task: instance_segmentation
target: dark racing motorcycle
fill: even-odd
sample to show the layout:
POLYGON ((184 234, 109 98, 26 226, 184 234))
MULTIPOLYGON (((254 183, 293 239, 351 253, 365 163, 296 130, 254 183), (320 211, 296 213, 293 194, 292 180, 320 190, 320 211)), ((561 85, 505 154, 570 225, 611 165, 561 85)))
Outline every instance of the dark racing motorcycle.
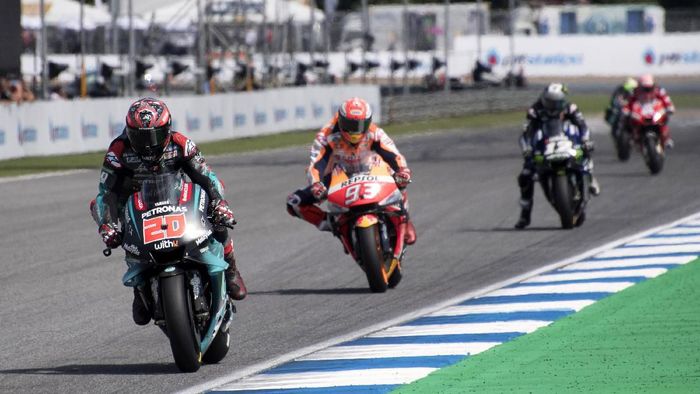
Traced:
POLYGON ((590 197, 589 192, 590 178, 584 171, 584 162, 583 151, 578 136, 578 131, 575 126, 558 118, 554 118, 544 121, 542 128, 535 134, 535 143, 534 158, 538 178, 547 199, 559 215, 562 228, 569 229, 582 224, 585 219, 585 207, 590 197))
POLYGON ((211 238, 212 226, 207 218, 209 199, 205 191, 198 185, 186 181, 178 174, 153 175, 144 181, 140 191, 130 196, 124 210, 124 239, 122 248, 140 262, 135 269, 130 269, 125 278, 125 283, 138 277, 146 279, 146 291, 139 292, 156 325, 168 336, 176 365, 182 372, 193 372, 198 370, 202 363, 215 363, 223 359, 229 350, 229 328, 236 309, 227 295, 224 274, 226 263, 223 259, 223 246, 211 238))
POLYGON ((631 149, 631 136, 628 130, 620 124, 620 119, 622 115, 623 109, 626 104, 626 101, 620 94, 614 101, 612 106, 606 109, 605 119, 611 128, 611 134, 613 139, 614 145, 618 159, 623 162, 629 160, 631 149))

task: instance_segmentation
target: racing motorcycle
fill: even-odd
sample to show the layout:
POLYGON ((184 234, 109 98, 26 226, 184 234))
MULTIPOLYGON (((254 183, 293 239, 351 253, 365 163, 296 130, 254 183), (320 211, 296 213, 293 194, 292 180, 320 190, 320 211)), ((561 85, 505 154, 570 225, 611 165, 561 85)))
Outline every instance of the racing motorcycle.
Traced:
POLYGON ((333 168, 328 190, 327 207, 335 235, 339 238, 345 249, 365 272, 370 290, 374 292, 384 292, 389 288, 395 287, 402 278, 401 263, 405 250, 404 236, 406 231, 405 224, 402 219, 406 213, 401 192, 395 183, 390 166, 373 152, 367 152, 356 163, 349 165, 336 164, 333 168))
POLYGON ((668 115, 662 101, 655 98, 650 100, 643 100, 635 102, 632 105, 628 122, 628 128, 633 140, 641 151, 646 164, 652 174, 657 174, 662 170, 665 158, 665 151, 661 137, 661 127, 668 121, 668 115))
POLYGON ((626 100, 620 95, 616 97, 612 106, 606 109, 605 118, 606 122, 611 126, 611 134, 613 138, 614 145, 618 159, 623 162, 629 160, 631 148, 631 137, 628 131, 624 127, 620 127, 620 119, 622 114, 622 110, 626 104, 626 100))
MULTIPOLYGON (((140 190, 129 197, 124 210, 124 234, 122 248, 139 261, 137 270, 130 269, 125 277, 125 284, 139 276, 146 279, 145 291, 139 292, 155 323, 168 337, 176 365, 182 372, 196 372, 203 363, 216 363, 223 359, 229 350, 229 328, 236 309, 226 292, 224 269, 228 266, 223 259, 223 246, 210 237, 213 231, 208 215, 209 199, 205 191, 198 185, 186 181, 178 174, 152 175, 144 181, 140 190)), ((110 249, 105 249, 103 254, 110 255, 110 249)))
POLYGON ((562 228, 569 229, 582 224, 585 219, 585 207, 590 197, 589 192, 590 177, 584 171, 584 159, 577 128, 569 122, 565 122, 560 118, 553 118, 543 122, 542 128, 535 133, 535 140, 534 159, 538 178, 544 193, 547 199, 559 215, 562 228))

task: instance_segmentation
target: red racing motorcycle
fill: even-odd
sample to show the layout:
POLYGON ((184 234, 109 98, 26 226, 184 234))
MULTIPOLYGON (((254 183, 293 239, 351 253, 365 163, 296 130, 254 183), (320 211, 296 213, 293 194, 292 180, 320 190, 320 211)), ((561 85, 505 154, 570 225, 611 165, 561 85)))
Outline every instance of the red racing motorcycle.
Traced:
POLYGON ((385 292, 387 288, 394 288, 401 279, 401 263, 406 247, 404 240, 406 228, 403 218, 406 212, 403 202, 403 195, 396 185, 390 166, 375 153, 371 152, 351 165, 335 165, 332 172, 328 193, 327 205, 334 233, 341 241, 347 253, 351 255, 364 271, 372 292, 385 292))
POLYGON ((657 174, 662 170, 665 157, 665 150, 661 136, 661 129, 668 120, 668 115, 662 100, 655 99, 635 101, 632 105, 626 132, 631 136, 631 140, 638 146, 642 153, 646 164, 652 174, 657 174))

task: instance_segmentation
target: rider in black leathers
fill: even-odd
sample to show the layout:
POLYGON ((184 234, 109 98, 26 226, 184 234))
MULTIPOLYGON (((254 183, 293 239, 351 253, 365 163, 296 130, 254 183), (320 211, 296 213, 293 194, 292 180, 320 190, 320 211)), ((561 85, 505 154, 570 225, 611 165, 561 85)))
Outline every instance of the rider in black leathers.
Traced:
MULTIPOLYGON (((184 172, 194 183, 199 184, 208 195, 212 203, 210 207, 215 227, 213 237, 224 246, 224 258, 229 265, 226 271, 227 291, 232 298, 239 300, 245 298, 247 291, 235 261, 233 246, 226 227, 232 227, 235 223, 235 219, 223 195, 223 186, 209 166, 193 141, 182 134, 171 130, 171 116, 166 104, 159 100, 146 98, 137 101, 131 105, 127 114, 125 131, 112 141, 105 156, 101 172, 98 196, 90 203, 90 211, 98 226, 98 231, 107 247, 116 248, 121 245, 121 228, 119 222, 123 208, 129 196, 140 189, 142 181, 155 173, 167 173, 184 172)), ((141 326, 150 322, 150 315, 137 291, 141 291, 136 285, 126 284, 134 287, 133 317, 135 322, 141 326)), ((139 259, 127 252, 126 259, 128 265, 137 264, 139 259)))
POLYGON ((552 83, 546 87, 536 102, 528 109, 526 117, 527 121, 519 141, 524 160, 523 167, 517 179, 520 190, 520 200, 521 212, 520 217, 514 227, 521 230, 530 224, 534 192, 534 177, 536 173, 533 157, 533 135, 541 127, 544 120, 554 117, 562 117, 578 127, 583 145, 584 157, 586 161, 586 171, 591 175, 590 190, 591 194, 596 195, 600 194, 600 187, 596 179, 592 176, 593 164, 591 156, 593 149, 593 142, 590 136, 590 131, 581 112, 575 103, 570 103, 566 100, 567 88, 559 83, 552 83))

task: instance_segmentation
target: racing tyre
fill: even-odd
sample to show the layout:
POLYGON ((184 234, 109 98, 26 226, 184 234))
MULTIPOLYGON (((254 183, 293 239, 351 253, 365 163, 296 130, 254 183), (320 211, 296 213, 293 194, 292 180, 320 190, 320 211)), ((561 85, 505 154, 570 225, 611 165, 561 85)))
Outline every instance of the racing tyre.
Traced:
POLYGON ((662 170, 664 162, 664 150, 657 135, 650 133, 646 135, 644 142, 644 155, 646 163, 652 175, 656 175, 662 170))
POLYGON ((566 229, 570 229, 574 227, 574 213, 572 199, 572 191, 566 174, 557 175, 552 179, 553 198, 556 209, 560 217, 562 228, 566 229))
POLYGON ((357 239, 357 246, 359 250, 358 256, 359 256, 365 271, 369 285, 371 291, 377 293, 386 292, 388 285, 388 280, 385 268, 383 262, 383 256, 378 226, 375 224, 369 227, 356 229, 357 239))
POLYGON ((184 281, 185 275, 175 275, 173 276, 163 277, 160 284, 162 295, 163 312, 164 312, 167 331, 174 359, 177 366, 182 372, 195 372, 201 367, 201 353, 199 350, 199 344, 196 338, 195 330, 192 316, 189 293, 184 281))
POLYGON ((630 157, 631 146, 630 135, 626 130, 619 130, 616 137, 615 142, 616 149, 617 153, 617 156, 620 161, 628 161, 630 157))
POLYGON ((213 364, 217 363, 223 359, 229 351, 230 339, 229 329, 224 330, 226 331, 221 330, 219 331, 208 349, 204 354, 202 358, 202 362, 209 364, 213 364))

